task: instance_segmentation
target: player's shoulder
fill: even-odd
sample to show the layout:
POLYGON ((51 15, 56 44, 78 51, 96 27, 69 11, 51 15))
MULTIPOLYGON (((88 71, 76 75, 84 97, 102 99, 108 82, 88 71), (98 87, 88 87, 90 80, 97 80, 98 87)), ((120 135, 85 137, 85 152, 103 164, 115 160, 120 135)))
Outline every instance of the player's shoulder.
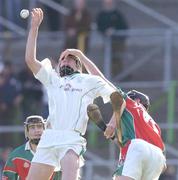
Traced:
POLYGON ((22 144, 24 145, 21 145, 15 148, 10 154, 12 156, 16 156, 18 154, 22 154, 25 150, 25 148, 26 144, 22 144))
POLYGON ((50 59, 48 58, 43 59, 41 62, 40 62, 43 68, 49 72, 55 73, 56 72, 52 65, 52 63, 50 59))

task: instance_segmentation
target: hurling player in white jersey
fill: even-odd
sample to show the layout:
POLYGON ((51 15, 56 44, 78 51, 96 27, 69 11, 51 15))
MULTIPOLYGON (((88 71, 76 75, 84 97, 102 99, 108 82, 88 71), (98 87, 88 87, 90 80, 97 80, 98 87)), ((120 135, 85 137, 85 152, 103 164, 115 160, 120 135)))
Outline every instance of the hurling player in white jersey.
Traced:
POLYGON ((105 102, 110 101, 112 94, 117 93, 115 88, 107 83, 101 78, 97 76, 82 73, 82 65, 80 59, 76 56, 71 55, 63 56, 59 58, 58 74, 52 67, 49 59, 45 59, 40 62, 36 57, 36 48, 38 32, 39 27, 43 19, 43 11, 39 8, 34 8, 31 13, 31 24, 27 42, 25 59, 28 66, 36 78, 43 84, 47 91, 49 108, 49 120, 50 128, 46 129, 43 134, 37 148, 37 151, 32 161, 32 164, 28 175, 27 180, 32 180, 37 179, 48 180, 55 169, 62 170, 62 180, 77 180, 79 176, 79 171, 82 159, 82 154, 86 148, 86 140, 82 136, 86 131, 88 119, 87 114, 87 107, 96 97, 101 96, 105 102))

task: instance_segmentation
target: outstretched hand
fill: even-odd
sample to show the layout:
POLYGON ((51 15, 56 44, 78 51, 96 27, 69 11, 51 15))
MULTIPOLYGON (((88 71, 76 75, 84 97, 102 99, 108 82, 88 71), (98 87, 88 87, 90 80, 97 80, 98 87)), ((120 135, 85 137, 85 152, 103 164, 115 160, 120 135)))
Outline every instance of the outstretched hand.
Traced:
POLYGON ((31 12, 31 18, 32 16, 31 21, 31 27, 38 28, 40 25, 43 19, 43 12, 41 8, 34 8, 31 12))

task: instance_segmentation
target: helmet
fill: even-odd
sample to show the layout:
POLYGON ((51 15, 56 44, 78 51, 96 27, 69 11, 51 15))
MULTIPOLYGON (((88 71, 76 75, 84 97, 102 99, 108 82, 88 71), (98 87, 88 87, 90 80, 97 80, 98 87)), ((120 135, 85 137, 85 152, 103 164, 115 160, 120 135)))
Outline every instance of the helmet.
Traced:
POLYGON ((28 116, 25 121, 24 124, 26 126, 28 126, 28 124, 33 123, 41 123, 45 124, 45 121, 42 116, 34 115, 30 115, 32 116, 28 116))
POLYGON ((43 125, 44 130, 45 128, 46 121, 42 118, 44 117, 36 115, 30 115, 32 116, 28 116, 25 121, 24 123, 25 129, 25 137, 28 138, 27 133, 29 129, 28 130, 28 125, 31 124, 42 123, 43 125))
POLYGON ((148 110, 150 106, 150 101, 148 96, 140 92, 135 90, 132 90, 127 93, 127 94, 131 99, 135 100, 136 99, 140 99, 140 103, 147 109, 145 110, 148 110))

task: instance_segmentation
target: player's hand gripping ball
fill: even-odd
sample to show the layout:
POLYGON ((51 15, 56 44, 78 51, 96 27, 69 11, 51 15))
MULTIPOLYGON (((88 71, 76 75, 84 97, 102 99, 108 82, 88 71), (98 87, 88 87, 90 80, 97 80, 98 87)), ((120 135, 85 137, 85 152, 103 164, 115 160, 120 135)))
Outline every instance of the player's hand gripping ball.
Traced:
POLYGON ((29 10, 25 9, 22 9, 20 13, 21 18, 26 19, 29 15, 29 10))

